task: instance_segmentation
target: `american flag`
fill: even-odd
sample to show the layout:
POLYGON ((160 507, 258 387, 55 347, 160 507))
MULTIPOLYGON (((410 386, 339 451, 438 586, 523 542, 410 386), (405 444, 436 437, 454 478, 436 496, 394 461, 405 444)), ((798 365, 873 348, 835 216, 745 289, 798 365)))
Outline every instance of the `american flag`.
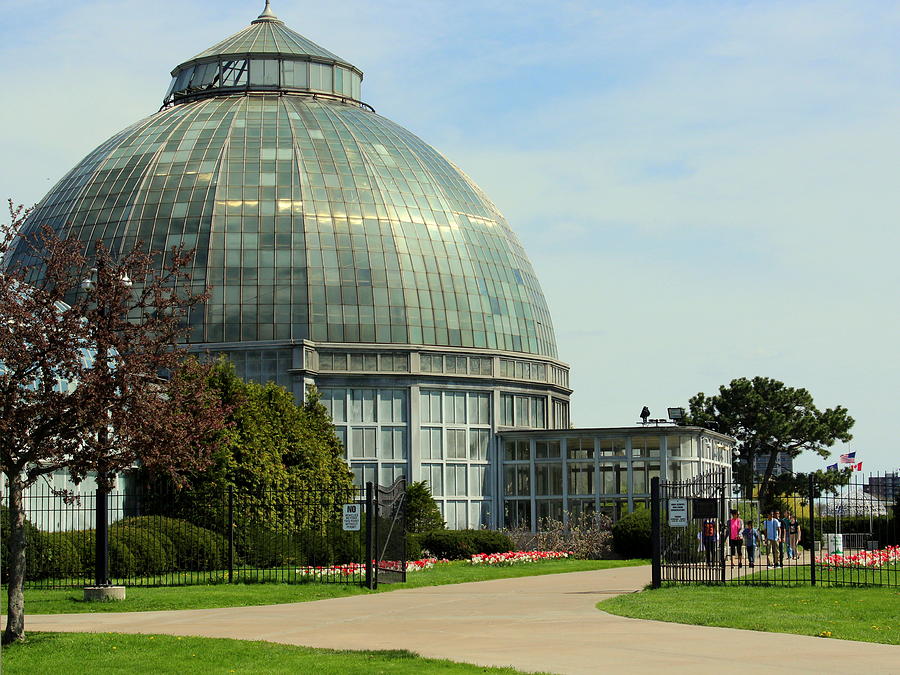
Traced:
POLYGON ((856 453, 854 452, 844 454, 840 455, 840 463, 849 464, 856 464, 855 457, 856 453))

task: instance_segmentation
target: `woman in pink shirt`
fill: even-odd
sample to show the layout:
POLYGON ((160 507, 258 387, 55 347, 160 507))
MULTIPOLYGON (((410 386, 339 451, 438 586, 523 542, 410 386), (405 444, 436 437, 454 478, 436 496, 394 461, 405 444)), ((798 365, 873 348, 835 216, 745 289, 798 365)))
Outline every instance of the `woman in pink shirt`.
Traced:
POLYGON ((735 508, 730 511, 731 516, 727 524, 727 528, 729 539, 731 567, 734 567, 734 557, 737 556, 738 564, 738 568, 742 568, 742 555, 743 537, 742 532, 744 528, 743 520, 739 517, 739 513, 735 508))

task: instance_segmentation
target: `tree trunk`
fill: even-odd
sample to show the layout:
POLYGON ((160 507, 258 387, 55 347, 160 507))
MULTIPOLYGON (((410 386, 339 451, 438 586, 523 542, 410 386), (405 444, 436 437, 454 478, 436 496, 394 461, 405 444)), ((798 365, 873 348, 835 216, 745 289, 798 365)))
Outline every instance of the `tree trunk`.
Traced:
POLYGON ((3 644, 24 640, 25 634, 24 582, 26 571, 26 550, 24 505, 23 501, 24 491, 21 479, 17 473, 9 482, 9 556, 7 585, 8 583, 8 599, 7 622, 2 639, 3 644))
POLYGON ((767 464, 766 469, 761 481, 759 493, 760 507, 762 509, 768 509, 769 495, 769 487, 775 464, 778 453, 778 449, 769 450, 769 460, 767 464))

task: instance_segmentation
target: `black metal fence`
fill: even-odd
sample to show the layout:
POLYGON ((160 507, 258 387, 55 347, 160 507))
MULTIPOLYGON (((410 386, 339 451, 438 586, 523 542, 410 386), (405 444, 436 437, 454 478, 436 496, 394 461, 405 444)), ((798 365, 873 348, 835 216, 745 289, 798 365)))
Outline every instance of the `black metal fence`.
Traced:
MULTIPOLYGON (((390 488, 370 487, 371 500, 366 500, 366 491, 358 488, 337 491, 273 490, 253 493, 232 490, 201 495, 152 491, 114 491, 108 496, 110 583, 131 586, 164 586, 248 582, 302 583, 307 581, 377 585, 378 570, 392 567, 405 578, 405 481, 399 481, 390 488), (370 518, 387 531, 386 540, 377 541, 379 529, 365 527, 370 518), (376 516, 381 512, 394 514, 392 519, 376 516)), ((39 588, 80 587, 94 583, 96 536, 93 527, 97 494, 68 495, 32 492, 25 496, 27 557, 26 587, 39 588)), ((5 535, 2 542, 4 571, 9 551, 5 535)))
POLYGON ((900 587, 900 497, 877 487, 884 482, 856 476, 849 484, 830 490, 819 488, 812 479, 798 494, 775 497, 763 508, 758 499, 759 485, 746 486, 726 481, 725 471, 716 471, 688 481, 652 481, 652 507, 653 585, 693 583, 712 584, 867 585, 900 587))

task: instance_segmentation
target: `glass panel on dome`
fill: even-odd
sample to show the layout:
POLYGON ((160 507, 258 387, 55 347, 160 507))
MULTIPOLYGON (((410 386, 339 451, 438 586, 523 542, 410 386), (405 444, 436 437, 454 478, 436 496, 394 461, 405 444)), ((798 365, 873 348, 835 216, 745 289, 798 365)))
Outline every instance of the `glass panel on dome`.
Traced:
POLYGON ((175 84, 173 88, 173 92, 180 92, 187 88, 187 84, 189 83, 194 71, 194 67, 192 66, 183 70, 177 75, 175 84))
POLYGON ((218 62, 213 63, 201 64, 196 67, 189 86, 191 89, 204 88, 208 88, 218 77, 218 62))
POLYGON ((351 74, 351 83, 352 87, 351 91, 351 95, 353 99, 360 100, 361 96, 361 80, 360 76, 355 73, 351 74))
POLYGON ((310 89, 321 91, 333 91, 333 83, 332 66, 324 64, 314 63, 310 63, 310 89))
POLYGON ((308 77, 308 63, 303 61, 289 61, 287 60, 282 62, 282 86, 286 87, 303 88, 307 88, 309 84, 308 77))
POLYGON ((278 86, 279 82, 279 62, 275 60, 268 60, 254 59, 250 61, 250 84, 262 86, 278 86))
POLYGON ((230 87, 233 86, 245 86, 247 83, 248 67, 248 63, 246 59, 225 61, 222 64, 222 86, 230 87))

